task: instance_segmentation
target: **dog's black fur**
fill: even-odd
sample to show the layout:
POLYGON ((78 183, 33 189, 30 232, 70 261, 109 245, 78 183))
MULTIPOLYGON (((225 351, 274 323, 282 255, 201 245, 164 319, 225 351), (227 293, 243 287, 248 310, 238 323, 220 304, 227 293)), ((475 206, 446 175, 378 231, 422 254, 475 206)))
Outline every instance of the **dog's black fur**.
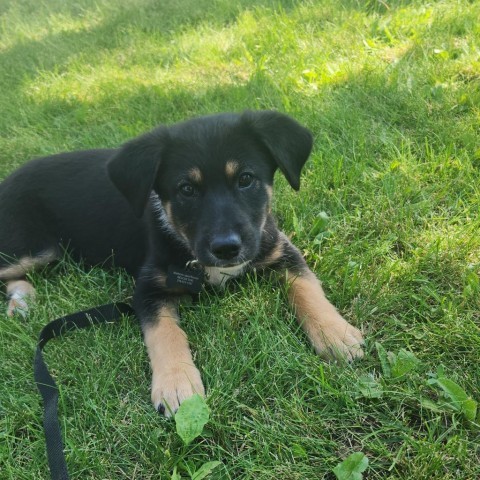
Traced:
MULTIPOLYGON (((121 148, 65 153, 31 161, 8 177, 0 186, 0 280, 12 285, 23 278, 27 269, 60 257, 63 247, 88 264, 116 265, 124 268, 136 278, 134 307, 141 322, 154 373, 153 399, 157 408, 175 410, 180 402, 195 391, 204 391, 194 366, 185 372, 178 363, 191 361, 175 325, 168 321, 175 314, 175 298, 189 290, 167 273, 172 267, 179 268, 188 275, 188 266, 194 262, 210 283, 219 284, 250 269, 270 269, 309 279, 306 286, 321 295, 301 255, 277 228, 270 212, 271 191, 275 170, 280 169, 294 189, 299 189, 301 170, 311 151, 312 139, 310 132, 288 116, 272 111, 248 112, 241 114, 221 114, 198 118, 168 127, 162 126, 127 143, 121 148), (172 344, 184 352, 177 357, 177 352, 165 353, 172 344), (168 371, 160 363, 171 363, 168 371), (163 344, 163 338, 169 338, 170 345, 163 344)), ((293 306, 305 311, 304 317, 312 316, 308 300, 292 300, 293 306)), ((352 350, 353 341, 346 342, 348 353, 341 353, 350 358, 360 354, 352 350)), ((325 331, 327 345, 336 345, 325 331)), ((355 332, 356 344, 362 340, 355 332)), ((22 287, 16 296, 22 296, 22 287)))

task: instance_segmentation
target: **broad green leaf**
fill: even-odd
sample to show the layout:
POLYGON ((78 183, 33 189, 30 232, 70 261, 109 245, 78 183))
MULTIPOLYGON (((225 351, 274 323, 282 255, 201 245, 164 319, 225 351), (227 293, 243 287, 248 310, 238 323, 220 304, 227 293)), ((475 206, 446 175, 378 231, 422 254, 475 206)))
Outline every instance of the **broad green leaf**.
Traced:
POLYGON ((291 451, 294 458, 308 458, 308 455, 306 451, 301 445, 294 443, 291 446, 291 451))
POLYGON ((377 382, 371 375, 366 375, 359 377, 358 381, 357 386, 362 396, 366 398, 381 398, 383 394, 383 390, 382 385, 377 382))
POLYGON ((212 461, 204 464, 191 476, 192 480, 201 480, 205 478, 210 475, 213 470, 218 466, 222 464, 221 462, 217 461, 212 461))
POLYGON ((437 378, 445 377, 445 368, 443 364, 441 364, 437 367, 437 370, 436 374, 437 378))
POLYGON ((447 378, 442 376, 443 377, 433 378, 427 382, 431 385, 438 385, 450 399, 449 405, 457 411, 463 414, 468 420, 473 421, 475 420, 477 413, 477 402, 467 395, 467 393, 455 382, 447 378))
POLYGON ((315 237, 326 230, 329 222, 329 217, 327 213, 323 211, 317 215, 317 216, 311 228, 309 233, 309 237, 315 237))
POLYGON ((416 369, 420 362, 413 353, 408 351, 404 349, 401 349, 395 357, 391 362, 391 374, 393 378, 399 378, 416 369))
POLYGON ((300 223, 296 214, 294 210, 292 210, 292 217, 293 227, 295 232, 301 232, 300 223))
POLYGON ((338 480, 361 480, 363 477, 362 473, 367 469, 368 465, 368 458, 361 452, 355 452, 348 457, 334 468, 333 471, 338 480))
POLYGON ((380 362, 384 376, 388 378, 389 377, 391 376, 391 372, 390 365, 388 358, 387 352, 383 346, 380 343, 376 342, 375 345, 380 362))
POLYGON ((474 399, 470 398, 468 398, 463 404, 462 411, 466 418, 470 421, 475 421, 477 416, 477 410, 478 404, 474 399))
POLYGON ((181 480, 181 476, 179 475, 177 471, 177 467, 175 467, 172 474, 171 479, 172 480, 181 480))
POLYGON ((446 408, 442 408, 442 405, 438 404, 433 401, 429 399, 424 397, 420 397, 420 405, 424 408, 432 411, 436 413, 444 413, 446 408))
POLYGON ((196 394, 182 402, 175 416, 176 428, 177 433, 182 439, 185 445, 187 445, 202 433, 203 428, 209 419, 209 410, 203 398, 200 395, 196 394))

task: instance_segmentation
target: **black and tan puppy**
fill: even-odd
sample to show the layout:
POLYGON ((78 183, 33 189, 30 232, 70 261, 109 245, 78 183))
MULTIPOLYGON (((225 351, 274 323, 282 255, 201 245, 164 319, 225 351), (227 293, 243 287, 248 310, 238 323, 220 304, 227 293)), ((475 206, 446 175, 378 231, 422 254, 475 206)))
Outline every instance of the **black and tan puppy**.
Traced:
POLYGON ((152 400, 156 408, 168 415, 175 411, 181 402, 195 392, 205 394, 200 374, 194 365, 186 336, 179 324, 177 301, 181 295, 198 291, 204 283, 219 285, 252 269, 274 271, 288 284, 288 296, 299 320, 317 352, 324 357, 352 359, 362 356, 360 332, 344 320, 325 297, 319 282, 286 236, 278 230, 270 212, 273 179, 276 168, 280 169, 294 189, 299 188, 301 170, 311 151, 312 137, 309 131, 287 116, 271 111, 247 112, 240 114, 221 114, 198 118, 168 127, 162 126, 115 149, 94 150, 61 154, 30 161, 0 184, 0 281, 6 284, 9 301, 8 314, 25 309, 35 291, 24 275, 31 269, 58 259, 64 248, 90 264, 113 264, 125 268, 136 277, 134 308, 140 320, 153 372, 152 400))

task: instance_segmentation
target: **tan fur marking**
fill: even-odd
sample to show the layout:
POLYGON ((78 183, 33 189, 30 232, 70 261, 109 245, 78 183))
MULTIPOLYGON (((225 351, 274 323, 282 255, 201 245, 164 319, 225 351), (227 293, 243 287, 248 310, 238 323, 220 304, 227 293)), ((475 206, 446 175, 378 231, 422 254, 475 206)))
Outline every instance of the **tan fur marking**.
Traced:
POLYGON ((269 199, 269 203, 270 203, 273 196, 273 189, 271 185, 266 185, 265 188, 269 199))
POLYGON ((19 279, 25 276, 25 274, 34 269, 39 267, 44 266, 58 258, 54 251, 47 251, 35 257, 23 257, 21 258, 10 266, 1 268, 0 271, 0 280, 5 281, 19 279))
POLYGON ((344 320, 325 296, 319 281, 311 271, 308 270, 300 276, 287 272, 286 276, 289 284, 288 296, 299 321, 312 343, 317 353, 321 356, 328 359, 346 359, 350 361, 363 356, 363 352, 359 345, 363 343, 363 338, 361 332, 344 320))
POLYGON ((281 258, 284 253, 284 244, 281 237, 280 237, 277 243, 273 249, 265 258, 261 263, 261 265, 267 267, 276 263, 281 258))
POLYGON ((265 187, 268 198, 267 204, 267 208, 266 209, 268 213, 271 213, 272 207, 271 208, 272 203, 273 193, 273 189, 271 185, 266 185, 265 187))
POLYGON ((191 181, 198 184, 202 182, 203 178, 202 174, 200 169, 195 167, 195 168, 190 169, 188 173, 188 176, 191 181))
POLYGON ((164 202, 163 205, 164 210, 168 220, 170 223, 170 224, 174 225, 172 214, 171 202, 164 202))
POLYGON ((165 273, 161 273, 159 272, 156 274, 154 279, 156 284, 162 287, 164 287, 166 286, 167 276, 165 273))
POLYGON ((181 402, 196 393, 204 396, 205 392, 199 371, 194 364, 185 332, 178 325, 178 315, 176 309, 173 305, 166 305, 159 310, 155 324, 144 328, 144 339, 150 360, 152 371, 152 402, 157 410, 161 405, 165 405, 165 415, 169 416, 177 410, 181 402))
POLYGON ((188 237, 184 231, 181 226, 177 225, 177 223, 175 222, 173 217, 171 203, 167 202, 165 202, 163 206, 166 215, 168 220, 174 231, 178 234, 182 236, 182 237, 185 241, 187 245, 189 245, 189 241, 188 237))
POLYGON ((236 174, 239 168, 239 163, 234 160, 230 160, 226 162, 225 169, 226 174, 228 178, 233 178, 236 174))
POLYGON ((19 313, 24 316, 25 316, 29 308, 29 304, 33 302, 35 298, 35 289, 29 282, 22 280, 17 280, 19 281, 8 282, 6 292, 9 299, 7 310, 7 315, 12 317, 15 313, 19 313))

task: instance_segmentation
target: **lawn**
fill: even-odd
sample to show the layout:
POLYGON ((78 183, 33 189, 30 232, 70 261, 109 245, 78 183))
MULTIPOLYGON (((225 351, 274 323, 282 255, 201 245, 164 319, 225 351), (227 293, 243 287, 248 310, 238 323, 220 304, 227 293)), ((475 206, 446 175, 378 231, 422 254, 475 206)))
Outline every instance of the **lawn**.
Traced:
MULTIPOLYGON (((285 303, 285 292, 273 283, 249 277, 218 295, 208 290, 197 303, 182 306, 182 326, 187 333, 206 387, 210 418, 201 436, 185 447, 175 430, 175 422, 157 415, 150 404, 148 358, 135 319, 74 333, 46 346, 45 357, 61 388, 60 415, 71 479, 153 479, 184 478, 207 462, 221 461, 209 479, 334 479, 333 468, 353 452, 362 452, 369 461, 364 479, 480 479, 480 418, 475 409, 480 397, 480 2, 463 0, 326 0, 322 1, 254 0, 0 0, 0 180, 30 158, 67 150, 116 146, 153 126, 207 113, 271 108, 290 114, 314 132, 315 148, 302 176, 302 188, 296 194, 278 174, 274 209, 281 225, 322 280, 327 295, 349 321, 366 333, 366 358, 352 366, 325 362, 316 356, 285 303)), ((40 401, 31 373, 37 334, 48 320, 91 306, 131 298, 134 283, 124 272, 82 268, 67 260, 30 276, 38 292, 38 303, 27 319, 0 317, 0 479, 43 479, 48 477, 40 401)))

